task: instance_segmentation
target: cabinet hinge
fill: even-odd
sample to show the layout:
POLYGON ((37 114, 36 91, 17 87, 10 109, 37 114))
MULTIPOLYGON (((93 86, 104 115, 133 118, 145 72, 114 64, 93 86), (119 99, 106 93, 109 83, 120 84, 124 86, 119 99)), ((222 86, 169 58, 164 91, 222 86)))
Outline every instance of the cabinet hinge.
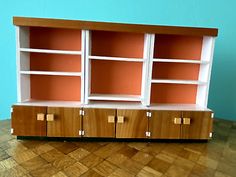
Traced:
POLYGON ((145 132, 146 136, 146 137, 150 137, 151 136, 151 132, 145 132))
POLYGON ((209 134, 210 139, 211 137, 212 139, 213 134, 211 131, 209 134))
POLYGON ((85 112, 84 114, 84 110, 80 110, 80 115, 84 116, 85 112))
POLYGON ((146 116, 150 118, 152 115, 152 113, 150 112, 146 112, 146 116))
POLYGON ((12 113, 13 112, 13 108, 11 106, 10 112, 12 113))
POLYGON ((211 113, 211 118, 214 118, 214 113, 211 113))
POLYGON ((14 132, 14 129, 12 127, 10 130, 11 134, 15 133, 14 132))
POLYGON ((81 136, 85 135, 85 134, 84 130, 79 130, 79 135, 81 136))

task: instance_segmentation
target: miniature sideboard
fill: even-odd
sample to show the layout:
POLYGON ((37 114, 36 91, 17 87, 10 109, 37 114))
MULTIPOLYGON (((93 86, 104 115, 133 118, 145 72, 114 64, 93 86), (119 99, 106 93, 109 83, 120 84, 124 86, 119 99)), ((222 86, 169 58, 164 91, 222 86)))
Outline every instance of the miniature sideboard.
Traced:
POLYGON ((160 139, 210 139, 212 135, 213 111, 207 108, 208 96, 215 40, 218 33, 217 28, 204 28, 150 25, 112 23, 40 18, 13 17, 13 22, 16 27, 17 49, 17 102, 12 107, 12 127, 11 131, 13 135, 26 137, 30 136, 37 137, 117 138, 160 139))

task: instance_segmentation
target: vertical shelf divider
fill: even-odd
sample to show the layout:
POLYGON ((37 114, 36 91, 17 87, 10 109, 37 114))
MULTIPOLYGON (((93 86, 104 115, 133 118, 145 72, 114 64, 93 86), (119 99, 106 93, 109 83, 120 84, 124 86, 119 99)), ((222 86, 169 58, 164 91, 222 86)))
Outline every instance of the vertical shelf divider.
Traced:
POLYGON ((89 30, 85 30, 85 90, 84 103, 87 104, 89 103, 89 98, 88 98, 91 92, 91 64, 91 60, 90 62, 89 57, 91 54, 91 32, 89 30))
POLYGON ((83 104, 85 101, 84 94, 85 96, 84 92, 85 94, 85 51, 86 47, 85 49, 86 41, 86 32, 85 30, 81 30, 81 103, 83 104))
POLYGON ((149 106, 151 101, 151 88, 152 72, 153 62, 154 54, 154 50, 155 38, 155 34, 148 34, 149 38, 149 42, 148 46, 149 46, 148 58, 147 69, 148 67, 147 71, 148 73, 146 79, 146 99, 144 103, 145 106, 149 106))

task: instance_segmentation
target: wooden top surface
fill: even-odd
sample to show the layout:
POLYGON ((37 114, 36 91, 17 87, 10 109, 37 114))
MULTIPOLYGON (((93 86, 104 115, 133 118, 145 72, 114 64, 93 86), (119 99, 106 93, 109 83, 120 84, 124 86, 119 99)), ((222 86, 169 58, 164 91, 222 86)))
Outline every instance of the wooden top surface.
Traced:
POLYGON ((154 25, 132 24, 117 23, 97 22, 86 21, 74 20, 56 19, 42 18, 38 18, 18 17, 13 17, 13 21, 14 25, 19 26, 45 27, 59 28, 80 29, 94 30, 115 31, 128 32, 149 33, 162 34, 183 35, 205 36, 217 36, 218 34, 218 29, 216 28, 201 28, 191 27, 169 26, 154 25))

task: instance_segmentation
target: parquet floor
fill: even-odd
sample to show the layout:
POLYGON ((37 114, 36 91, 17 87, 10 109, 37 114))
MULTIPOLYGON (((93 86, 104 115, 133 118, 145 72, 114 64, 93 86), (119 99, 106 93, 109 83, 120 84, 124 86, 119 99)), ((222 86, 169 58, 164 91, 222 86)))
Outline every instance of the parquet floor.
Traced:
POLYGON ((153 142, 149 143, 145 142, 65 142, 47 141, 17 140, 15 136, 10 136, 10 120, 0 121, 0 176, 12 177, 17 176, 30 177, 28 176, 39 177, 47 176, 62 177, 70 176, 95 177, 105 176, 118 177, 130 177, 134 176, 147 177, 151 176, 164 177, 236 177, 236 122, 225 121, 215 119, 214 126, 214 138, 207 143, 169 143, 153 142))

